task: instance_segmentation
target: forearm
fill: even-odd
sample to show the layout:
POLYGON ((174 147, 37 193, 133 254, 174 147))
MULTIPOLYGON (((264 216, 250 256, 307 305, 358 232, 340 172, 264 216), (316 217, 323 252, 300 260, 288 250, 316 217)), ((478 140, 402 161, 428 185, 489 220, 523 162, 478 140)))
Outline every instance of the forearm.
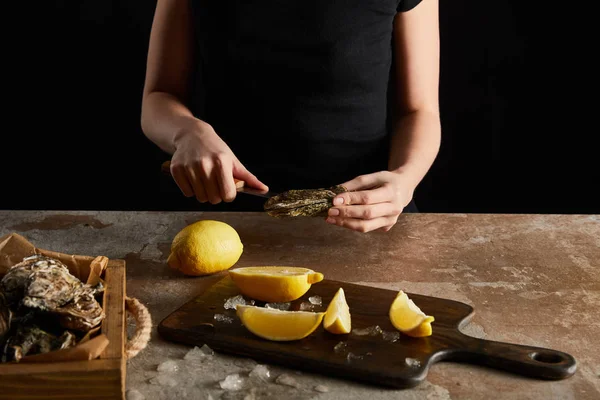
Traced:
POLYGON ((410 180, 410 184, 414 189, 419 184, 431 167, 438 153, 441 140, 441 130, 439 114, 429 111, 414 111, 398 119, 395 125, 391 140, 391 146, 389 162, 389 170, 401 173, 410 180))
POLYGON ((179 136, 186 132, 193 131, 202 131, 207 124, 195 117, 192 113, 177 97, 165 92, 150 92, 144 99, 142 106, 142 119, 141 123, 144 134, 153 142, 163 150, 168 153, 173 154, 176 149, 176 142, 179 136))

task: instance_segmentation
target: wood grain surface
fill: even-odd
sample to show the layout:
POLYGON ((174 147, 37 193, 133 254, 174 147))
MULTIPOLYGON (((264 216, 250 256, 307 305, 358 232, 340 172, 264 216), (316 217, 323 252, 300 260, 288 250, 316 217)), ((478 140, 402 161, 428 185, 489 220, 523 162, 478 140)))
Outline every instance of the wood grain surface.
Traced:
POLYGON ((12 400, 39 399, 73 400, 78 399, 111 400, 124 399, 124 389, 121 382, 124 374, 126 359, 98 359, 90 361, 84 361, 19 365, 10 365, 10 372, 6 369, 0 372, 0 399, 12 400))
POLYGON ((112 290, 105 290, 103 301, 106 317, 102 325, 102 333, 108 337, 109 344, 101 356, 102 359, 113 358, 124 358, 125 334, 125 295, 126 291, 125 286, 125 262, 122 260, 110 260, 106 272, 105 284, 112 290))

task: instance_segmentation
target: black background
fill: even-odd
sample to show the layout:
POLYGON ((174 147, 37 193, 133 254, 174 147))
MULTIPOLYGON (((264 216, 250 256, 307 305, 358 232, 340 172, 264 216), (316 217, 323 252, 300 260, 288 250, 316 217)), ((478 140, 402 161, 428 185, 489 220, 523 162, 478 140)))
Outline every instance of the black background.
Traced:
MULTIPOLYGON (((539 2, 440 0, 442 149, 437 160, 416 193, 418 207, 425 212, 548 213, 600 213, 598 148, 597 103, 594 22, 587 19, 591 12, 584 9, 568 10, 546 2, 542 7, 539 2)), ((3 19, 12 27, 5 49, 4 68, 5 93, 2 141, 0 151, 4 182, 0 194, 0 209, 148 210, 245 209, 242 198, 232 205, 208 206, 183 197, 170 179, 159 172, 159 165, 169 157, 147 140, 140 129, 140 107, 148 41, 156 1, 83 1, 44 1, 3 19)))

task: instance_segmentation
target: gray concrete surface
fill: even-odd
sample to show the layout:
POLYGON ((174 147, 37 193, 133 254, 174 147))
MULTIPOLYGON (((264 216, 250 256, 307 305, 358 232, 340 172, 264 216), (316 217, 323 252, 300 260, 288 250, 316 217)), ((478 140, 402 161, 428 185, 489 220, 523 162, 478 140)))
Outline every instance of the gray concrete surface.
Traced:
POLYGON ((328 225, 320 219, 277 220, 259 213, 125 212, 0 211, 0 236, 13 232, 20 233, 38 247, 73 254, 102 255, 126 260, 127 266, 127 294, 140 300, 151 311, 154 327, 151 342, 143 352, 127 363, 127 395, 129 399, 370 399, 600 399, 600 347, 597 336, 600 329, 600 215, 519 215, 405 214, 391 232, 363 234, 328 225), (191 347, 164 341, 155 330, 156 325, 173 311, 202 292, 223 275, 199 278, 185 277, 169 268, 166 263, 171 241, 180 228, 200 219, 215 219, 229 223, 239 232, 245 250, 236 266, 280 264, 306 266, 323 272, 326 278, 447 298, 471 304, 477 312, 464 330, 467 334, 488 339, 557 349, 571 354, 578 360, 578 371, 569 379, 558 381, 542 381, 468 364, 441 362, 431 368, 424 383, 413 389, 393 390, 270 365, 268 382, 249 380, 246 375, 258 364, 254 360, 220 354, 184 360, 191 347), (237 391, 222 390, 218 383, 235 372, 246 378, 246 387, 237 391), (158 372, 158 365, 169 360, 178 368, 175 372, 158 372), (282 373, 293 386, 276 383, 282 373))

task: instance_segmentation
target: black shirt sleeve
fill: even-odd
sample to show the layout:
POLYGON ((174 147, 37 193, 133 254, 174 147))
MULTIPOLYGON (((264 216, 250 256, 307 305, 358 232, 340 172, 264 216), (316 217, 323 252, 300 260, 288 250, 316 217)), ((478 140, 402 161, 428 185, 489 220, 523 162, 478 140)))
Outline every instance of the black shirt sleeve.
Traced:
POLYGON ((397 10, 399 12, 405 12, 410 10, 417 6, 422 0, 400 0, 397 10))

